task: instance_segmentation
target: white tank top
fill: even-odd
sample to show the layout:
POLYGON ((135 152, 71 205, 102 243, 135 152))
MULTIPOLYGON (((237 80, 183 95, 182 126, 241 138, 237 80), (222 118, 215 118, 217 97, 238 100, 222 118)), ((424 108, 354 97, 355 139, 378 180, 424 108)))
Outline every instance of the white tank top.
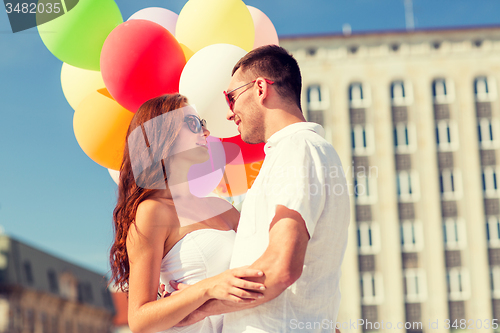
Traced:
MULTIPOLYGON (((221 273, 229 268, 229 263, 231 258, 235 236, 234 230, 200 229, 189 233, 179 240, 165 256, 162 261, 160 276, 160 282, 164 284, 167 291, 172 292, 174 291, 169 284, 170 279, 171 280, 191 285, 204 279, 221 273)), ((184 327, 175 327, 161 332, 178 332, 187 333, 191 332, 214 333, 220 333, 222 330, 222 315, 208 317, 201 321, 192 325, 184 327)))

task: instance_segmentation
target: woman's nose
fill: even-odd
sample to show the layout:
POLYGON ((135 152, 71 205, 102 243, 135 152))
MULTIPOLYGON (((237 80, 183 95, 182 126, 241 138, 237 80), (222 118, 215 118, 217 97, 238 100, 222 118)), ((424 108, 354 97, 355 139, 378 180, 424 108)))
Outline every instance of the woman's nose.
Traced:
POLYGON ((203 131, 203 135, 206 137, 208 137, 210 134, 210 132, 207 128, 203 127, 202 126, 203 131))

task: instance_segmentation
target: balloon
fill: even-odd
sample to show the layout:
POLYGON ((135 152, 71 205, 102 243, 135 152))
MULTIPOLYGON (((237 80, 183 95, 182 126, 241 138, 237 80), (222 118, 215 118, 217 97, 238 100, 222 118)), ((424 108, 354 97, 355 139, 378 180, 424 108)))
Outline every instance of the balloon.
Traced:
POLYGON ((251 6, 247 6, 251 14, 254 23, 255 31, 255 38, 254 42, 253 49, 266 45, 279 45, 278 35, 274 26, 271 21, 263 12, 256 8, 251 6))
POLYGON ((237 145, 241 150, 242 155, 244 163, 247 164, 254 162, 263 160, 265 157, 264 149, 265 143, 253 144, 249 144, 242 141, 241 136, 242 135, 238 135, 234 137, 221 139, 225 143, 233 143, 237 145))
POLYGON ((226 162, 226 157, 223 145, 219 138, 209 136, 207 140, 209 151, 210 159, 203 163, 192 165, 188 172, 188 177, 190 192, 194 195, 200 197, 205 197, 215 189, 222 179, 226 162))
POLYGON ((108 171, 110 175, 113 180, 117 185, 119 184, 119 180, 120 172, 119 170, 108 169, 108 171))
POLYGON ((239 47, 227 44, 215 44, 204 48, 196 53, 187 63, 180 78, 179 87, 179 92, 189 98, 190 104, 194 104, 200 116, 207 120, 207 125, 212 135, 221 138, 231 137, 239 134, 237 127, 234 123, 226 120, 226 115, 228 108, 223 92, 226 90, 231 80, 232 69, 238 60, 246 54, 247 52, 239 47))
POLYGON ((252 49, 254 42, 255 34, 252 17, 244 2, 240 0, 189 0, 180 12, 176 27, 176 37, 179 43, 183 44, 194 53, 209 45, 221 43, 236 45, 248 51, 252 49))
POLYGON ((100 72, 98 71, 87 70, 72 66, 66 63, 63 63, 61 71, 61 83, 63 92, 68 102, 73 109, 76 109, 79 103, 92 92, 105 87, 105 85, 100 72))
POLYGON ((115 170, 119 170, 121 165, 125 143, 126 135, 133 113, 125 109, 112 99, 106 89, 101 89, 92 93, 88 96, 80 103, 75 112, 73 122, 75 136, 82 150, 92 159, 97 163, 107 168, 115 170))
POLYGON ((149 8, 145 8, 133 14, 128 20, 129 21, 135 19, 142 19, 151 21, 161 25, 166 29, 173 35, 175 36, 175 29, 178 17, 179 15, 167 9, 158 7, 151 7, 149 8))
POLYGON ((51 21, 38 26, 38 31, 43 42, 52 54, 64 62, 76 67, 92 70, 99 70, 100 66, 99 62, 101 50, 105 40, 109 33, 123 21, 121 14, 117 5, 113 0, 87 0, 83 1, 79 1, 75 7, 63 15, 51 21))
POLYGON ((215 190, 216 193, 221 196, 230 197, 241 195, 245 193, 250 189, 258 174, 263 163, 263 161, 259 161, 246 164, 230 164, 226 165, 224 177, 215 190))
POLYGON ((171 33, 158 24, 145 20, 134 19, 123 23, 111 32, 104 44, 101 56, 101 70, 104 81, 109 92, 117 102, 130 111, 135 112, 141 104, 152 98, 165 94, 178 92, 180 74, 185 64, 185 57, 179 44, 171 33))

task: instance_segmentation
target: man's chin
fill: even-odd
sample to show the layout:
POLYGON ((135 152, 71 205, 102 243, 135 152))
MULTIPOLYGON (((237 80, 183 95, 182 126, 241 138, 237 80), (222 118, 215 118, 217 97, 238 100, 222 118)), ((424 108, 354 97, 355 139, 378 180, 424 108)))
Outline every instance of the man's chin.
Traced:
POLYGON ((262 142, 264 141, 259 140, 256 138, 249 137, 245 135, 242 132, 241 137, 242 141, 248 144, 257 144, 262 142))

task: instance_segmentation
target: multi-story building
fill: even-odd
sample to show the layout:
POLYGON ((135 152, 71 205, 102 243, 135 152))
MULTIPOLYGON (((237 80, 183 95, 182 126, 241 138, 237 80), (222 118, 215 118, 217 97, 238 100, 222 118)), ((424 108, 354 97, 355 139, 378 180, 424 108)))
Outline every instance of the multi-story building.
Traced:
POLYGON ((496 82, 500 79, 500 27, 454 29, 288 37, 280 39, 280 44, 293 54, 301 67, 303 79, 303 110, 309 120, 320 123, 325 127, 328 139, 336 148, 343 162, 352 196, 352 218, 341 283, 342 299, 338 321, 343 332, 378 331, 385 329, 413 332, 444 332, 450 329, 470 329, 474 331, 493 332, 500 319, 500 168, 496 158, 500 148, 500 107, 496 82), (354 322, 361 323, 358 319, 364 319, 364 326, 346 325, 354 322))
POLYGON ((106 277, 50 255, 5 235, 1 233, 0 238, 0 332, 17 333, 44 333, 48 332, 61 333, 108 333, 112 331, 114 310, 112 297, 107 287, 106 277))

